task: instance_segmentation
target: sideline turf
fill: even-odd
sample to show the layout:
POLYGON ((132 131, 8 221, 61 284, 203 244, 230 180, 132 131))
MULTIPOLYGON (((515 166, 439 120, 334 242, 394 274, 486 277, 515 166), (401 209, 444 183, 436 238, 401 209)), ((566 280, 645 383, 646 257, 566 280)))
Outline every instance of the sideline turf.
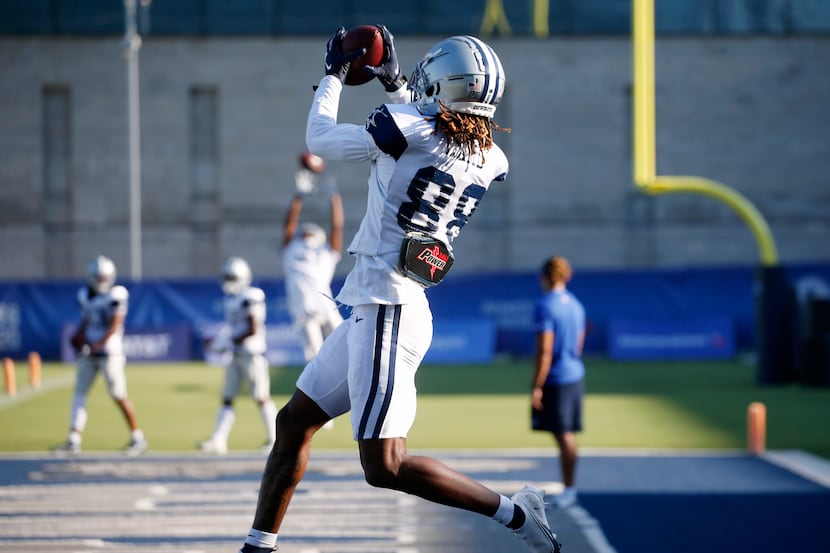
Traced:
MULTIPOLYGON (((622 363, 596 358, 587 360, 585 432, 579 438, 583 447, 660 448, 746 448, 746 408, 752 400, 767 404, 768 433, 767 444, 770 449, 803 449, 830 459, 830 388, 809 388, 798 385, 756 386, 753 366, 736 361, 720 362, 622 363)), ((528 360, 509 360, 481 366, 423 366, 418 373, 419 411, 408 441, 412 449, 552 447, 552 437, 528 430, 528 385, 531 367, 528 360)), ((218 406, 223 369, 199 363, 128 365, 128 388, 153 451, 195 451, 195 444, 210 435, 218 406)), ((51 363, 43 364, 43 390, 34 393, 28 386, 25 363, 17 363, 18 397, 12 400, 0 394, 0 451, 43 451, 65 439, 71 398, 73 366, 51 363)), ((128 441, 126 426, 99 379, 89 396, 89 420, 83 441, 85 451, 117 450, 128 441)), ((261 446, 265 436, 258 411, 249 397, 243 394, 237 400, 237 418, 229 443, 230 450, 250 450, 261 446)), ((333 430, 318 433, 314 446, 324 448, 353 448, 348 416, 337 419, 333 430)), ((299 368, 272 368, 274 400, 280 407, 291 393, 299 368)))

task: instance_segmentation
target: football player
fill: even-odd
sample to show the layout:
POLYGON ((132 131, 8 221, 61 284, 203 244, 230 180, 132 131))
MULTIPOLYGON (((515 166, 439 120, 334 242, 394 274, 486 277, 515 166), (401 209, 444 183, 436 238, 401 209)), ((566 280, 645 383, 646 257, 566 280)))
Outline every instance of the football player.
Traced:
POLYGON ((325 338, 343 321, 333 297, 331 285, 337 263, 341 260, 343 237, 343 210, 341 196, 334 185, 329 185, 329 198, 331 218, 329 235, 316 223, 299 223, 305 195, 313 188, 308 183, 314 177, 308 169, 301 169, 296 176, 296 193, 289 207, 284 225, 282 252, 287 304, 294 326, 299 332, 303 345, 306 361, 310 361, 320 348, 325 338))
POLYGON ((391 33, 381 25, 385 53, 380 66, 364 68, 378 78, 391 100, 370 113, 363 126, 337 122, 339 100, 351 62, 363 54, 365 48, 343 53, 340 46, 347 31, 341 27, 326 44, 325 73, 317 88, 307 120, 306 139, 309 150, 325 159, 369 163, 367 211, 349 248, 355 263, 336 299, 352 308, 351 316, 338 327, 300 375, 295 393, 277 415, 278 437, 264 471, 252 527, 241 550, 245 553, 272 551, 295 488, 304 476, 313 434, 329 419, 348 412, 367 482, 374 486, 399 490, 435 502, 489 516, 509 528, 534 552, 556 553, 560 547, 546 520, 542 491, 530 485, 508 498, 430 457, 408 455, 405 439, 416 415, 415 373, 432 340, 432 318, 424 288, 437 284, 453 264, 452 243, 477 208, 492 182, 504 180, 508 170, 507 157, 493 140, 493 133, 501 128, 492 120, 505 88, 505 74, 498 56, 488 44, 473 36, 455 36, 438 42, 417 64, 408 85, 401 74, 391 33))
POLYGON ((222 395, 222 404, 218 412, 213 433, 209 439, 200 442, 199 447, 202 451, 219 454, 227 454, 227 440, 235 419, 233 402, 240 389, 243 380, 247 381, 249 392, 259 407, 262 420, 266 430, 266 441, 263 448, 269 451, 275 439, 275 424, 276 408, 270 396, 270 379, 268 362, 265 356, 266 348, 266 331, 265 327, 266 311, 264 290, 251 285, 252 275, 249 265, 243 258, 231 256, 225 263, 222 270, 222 287, 224 294, 225 327, 206 345, 217 352, 231 352, 225 371, 225 380, 222 395))
POLYGON ((88 283, 78 291, 77 297, 81 311, 81 322, 69 340, 77 354, 76 380, 71 407, 69 436, 67 442, 55 448, 54 452, 76 454, 81 452, 82 433, 87 423, 87 396, 97 374, 101 373, 106 381, 108 392, 120 409, 129 427, 131 435, 124 452, 131 456, 139 455, 147 449, 147 441, 137 421, 134 406, 128 398, 125 371, 126 360, 123 346, 124 322, 128 307, 129 294, 126 288, 116 284, 116 268, 111 259, 99 254, 88 266, 88 283))

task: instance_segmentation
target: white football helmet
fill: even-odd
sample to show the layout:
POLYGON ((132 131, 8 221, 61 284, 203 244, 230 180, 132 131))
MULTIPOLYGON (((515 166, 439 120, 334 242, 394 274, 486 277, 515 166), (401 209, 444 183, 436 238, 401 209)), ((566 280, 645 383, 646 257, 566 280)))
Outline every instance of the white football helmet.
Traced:
POLYGON ((224 263, 222 274, 222 288, 224 292, 229 295, 238 295, 250 285, 252 278, 252 274, 248 264, 243 258, 232 256, 224 263))
POLYGON ((298 235, 309 248, 316 249, 322 247, 326 242, 326 232, 318 225, 314 223, 305 223, 300 226, 298 235))
POLYGON ((492 118, 501 99, 506 85, 506 78, 500 59, 489 45, 477 38, 465 35, 450 37, 436 44, 416 66, 408 84, 413 93, 413 100, 421 114, 433 116, 439 112, 439 100, 452 111, 492 118))
POLYGON ((105 256, 100 255, 91 261, 88 267, 88 286, 97 294, 107 294, 112 288, 116 279, 116 268, 112 260, 105 256))

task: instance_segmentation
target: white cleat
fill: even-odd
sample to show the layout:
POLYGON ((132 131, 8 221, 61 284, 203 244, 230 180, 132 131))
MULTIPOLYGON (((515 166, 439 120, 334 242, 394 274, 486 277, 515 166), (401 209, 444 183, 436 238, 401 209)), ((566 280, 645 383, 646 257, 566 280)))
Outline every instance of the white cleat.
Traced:
POLYGON ((526 520, 522 527, 513 532, 531 551, 537 553, 559 553, 561 549, 555 535, 550 529, 545 512, 544 492, 538 488, 528 485, 512 496, 511 500, 522 509, 526 516, 526 520))
POLYGON ((200 442, 199 447, 200 450, 207 453, 211 453, 219 455, 225 455, 227 452, 227 443, 223 442, 213 439, 210 439, 200 442))
POLYGON ((52 452, 57 456, 62 456, 79 455, 81 452, 81 444, 68 441, 53 448, 52 447, 52 452))
POLYGON ((148 442, 144 439, 139 440, 131 439, 123 451, 128 456, 136 456, 140 455, 148 449, 148 442))

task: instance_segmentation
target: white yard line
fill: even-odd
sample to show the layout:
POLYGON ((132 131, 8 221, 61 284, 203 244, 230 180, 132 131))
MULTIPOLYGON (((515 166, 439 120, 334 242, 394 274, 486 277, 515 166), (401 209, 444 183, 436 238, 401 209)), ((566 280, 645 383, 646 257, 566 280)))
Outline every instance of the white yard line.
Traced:
POLYGON ((575 505, 566 510, 566 514, 571 517, 581 530, 585 538, 593 549, 594 553, 617 553, 608 541, 599 522, 586 510, 579 505, 575 505))
POLYGON ((786 469, 822 486, 830 489, 830 461, 802 450, 784 450, 780 451, 768 451, 762 454, 761 457, 771 463, 786 469))
POLYGON ((7 408, 22 402, 28 399, 56 389, 64 388, 73 384, 75 379, 75 373, 69 373, 44 380, 39 388, 33 388, 29 387, 19 390, 15 396, 3 395, 0 399, 0 410, 7 408))

